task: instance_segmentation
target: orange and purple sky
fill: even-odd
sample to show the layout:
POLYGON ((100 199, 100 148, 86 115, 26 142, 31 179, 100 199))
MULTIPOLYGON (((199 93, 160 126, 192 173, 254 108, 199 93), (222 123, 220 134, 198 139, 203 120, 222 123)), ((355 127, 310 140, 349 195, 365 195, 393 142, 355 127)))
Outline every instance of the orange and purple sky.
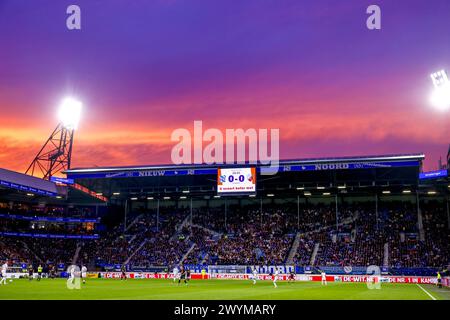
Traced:
POLYGON ((426 153, 425 169, 436 169, 438 158, 445 155, 450 141, 450 114, 434 110, 429 102, 432 85, 429 74, 440 69, 450 69, 450 0, 407 0, 401 1, 361 0, 244 0, 240 1, 218 0, 58 0, 0 0, 0 167, 23 171, 57 123, 56 110, 59 102, 65 95, 73 95, 84 102, 84 111, 74 146, 73 166, 120 165, 170 163, 171 133, 176 128, 184 127, 192 130, 193 120, 202 120, 205 128, 280 128, 280 158, 297 158, 421 152, 426 153), (380 5, 382 12, 382 30, 370 31, 366 28, 366 9, 371 3, 380 5), (81 7, 82 30, 69 31, 66 27, 66 9, 72 3, 81 7))

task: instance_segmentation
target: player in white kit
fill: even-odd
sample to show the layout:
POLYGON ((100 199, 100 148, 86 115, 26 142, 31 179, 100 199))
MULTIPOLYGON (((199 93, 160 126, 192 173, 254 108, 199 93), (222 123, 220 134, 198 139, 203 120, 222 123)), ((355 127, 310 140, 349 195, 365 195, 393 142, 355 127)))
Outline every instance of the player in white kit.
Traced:
POLYGON ((278 279, 279 271, 278 269, 275 269, 275 271, 272 277, 273 281, 274 287, 277 288, 277 284, 276 283, 278 279))
POLYGON ((175 266, 173 270, 173 276, 174 274, 173 281, 174 282, 178 279, 179 275, 179 270, 177 266, 175 266))
POLYGON ((324 271, 321 271, 321 284, 323 285, 327 285, 326 274, 324 271))
POLYGON ((87 272, 87 268, 83 265, 81 269, 81 275, 83 280, 83 284, 87 283, 86 282, 87 272))
POLYGON ((2 265, 1 270, 1 274, 0 285, 2 282, 5 286, 7 284, 6 281, 7 274, 6 274, 8 266, 7 262, 6 262, 2 265))
POLYGON ((76 267, 74 266, 70 266, 69 269, 69 278, 68 282, 69 281, 73 284, 74 284, 75 276, 75 271, 76 267))
POLYGON ((257 280, 258 280, 258 273, 256 269, 257 268, 254 268, 252 274, 251 279, 253 280, 253 284, 255 285, 257 280))

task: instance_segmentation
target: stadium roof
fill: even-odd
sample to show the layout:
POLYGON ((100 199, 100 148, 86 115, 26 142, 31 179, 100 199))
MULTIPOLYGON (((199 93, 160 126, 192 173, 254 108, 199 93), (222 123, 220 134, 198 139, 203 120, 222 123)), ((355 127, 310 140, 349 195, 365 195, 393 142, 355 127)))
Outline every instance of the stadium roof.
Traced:
POLYGON ((9 170, 0 168, 0 201, 14 201, 24 203, 44 203, 57 205, 70 204, 83 204, 96 205, 103 204, 102 199, 79 188, 68 188, 63 185, 59 185, 51 181, 9 170))
POLYGON ((66 171, 67 177, 92 191, 113 199, 140 198, 184 195, 182 193, 189 193, 189 197, 216 195, 217 183, 217 169, 227 167, 244 167, 255 166, 257 170, 257 194, 274 193, 278 195, 289 196, 293 194, 298 194, 298 190, 316 190, 325 188, 333 193, 337 192, 341 193, 364 192, 369 194, 386 187, 397 188, 401 191, 405 186, 414 190, 419 187, 419 175, 425 154, 418 153, 414 154, 379 155, 371 156, 281 160, 276 174, 268 175, 269 165, 236 164, 216 165, 201 164, 197 165, 163 165, 75 168, 66 171), (338 190, 341 185, 346 185, 346 190, 338 190))
MULTIPOLYGON (((286 165, 303 164, 339 163, 344 163, 384 161, 392 161, 411 160, 422 161, 426 156, 422 153, 418 153, 414 154, 406 154, 384 155, 364 156, 342 157, 313 158, 280 160, 280 166, 286 165)), ((69 176, 76 176, 79 174, 125 171, 144 170, 178 169, 203 168, 215 168, 228 166, 229 167, 255 165, 250 163, 243 164, 226 164, 222 165, 212 164, 190 164, 176 165, 172 164, 160 165, 149 165, 127 166, 96 167, 80 168, 73 168, 64 172, 69 176)), ((264 165, 259 164, 255 166, 263 167, 264 165)))
POLYGON ((5 169, 0 168, 0 186, 6 188, 14 189, 38 195, 47 196, 52 196, 56 197, 59 194, 55 183, 35 177, 5 169))

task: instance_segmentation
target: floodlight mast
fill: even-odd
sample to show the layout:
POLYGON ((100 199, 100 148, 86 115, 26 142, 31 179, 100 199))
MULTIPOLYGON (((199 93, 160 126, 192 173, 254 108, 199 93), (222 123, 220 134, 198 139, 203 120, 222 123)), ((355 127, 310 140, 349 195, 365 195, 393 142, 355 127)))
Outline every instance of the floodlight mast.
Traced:
POLYGON ((40 150, 28 168, 25 173, 48 180, 53 176, 63 171, 70 169, 73 143, 75 130, 77 127, 79 118, 79 114, 81 110, 81 104, 72 99, 70 100, 66 99, 61 106, 59 114, 60 122, 40 150), (74 122, 67 122, 68 114, 76 121, 74 122), (73 106, 76 108, 69 108, 73 106), (68 113, 66 111, 70 109, 68 113))

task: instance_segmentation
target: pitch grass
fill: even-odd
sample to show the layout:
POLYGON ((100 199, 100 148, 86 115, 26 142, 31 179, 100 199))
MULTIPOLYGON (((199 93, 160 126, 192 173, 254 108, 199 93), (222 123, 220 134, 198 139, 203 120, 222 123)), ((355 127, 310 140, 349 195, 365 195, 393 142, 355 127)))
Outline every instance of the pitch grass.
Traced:
MULTIPOLYGON (((258 300, 262 299, 273 300, 282 300, 287 299, 292 300, 328 300, 332 299, 345 300, 432 300, 419 286, 412 284, 382 284, 381 290, 369 290, 364 283, 330 283, 326 287, 317 282, 300 282, 292 283, 280 282, 276 290, 270 281, 259 281, 255 286, 250 281, 228 280, 191 280, 188 286, 175 284, 172 280, 150 279, 120 281, 115 279, 87 279, 87 283, 81 286, 80 290, 67 290, 65 279, 44 279, 40 282, 23 279, 19 279, 4 285, 0 286, 0 299, 51 300, 69 299, 84 300, 116 299, 123 300, 140 300, 144 299, 163 300, 191 299, 200 300, 258 300)), ((432 285, 421 285, 437 300, 450 299, 450 289, 439 289, 432 285)))

